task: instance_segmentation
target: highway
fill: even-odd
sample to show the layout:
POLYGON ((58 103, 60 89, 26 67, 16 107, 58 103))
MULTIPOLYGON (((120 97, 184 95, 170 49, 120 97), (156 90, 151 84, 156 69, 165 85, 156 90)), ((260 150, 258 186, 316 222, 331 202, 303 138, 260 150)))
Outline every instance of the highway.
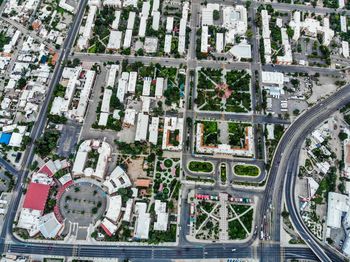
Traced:
POLYGON ((300 235, 318 257, 322 261, 335 261, 334 258, 330 259, 324 251, 324 247, 316 240, 301 220, 300 214, 294 198, 294 186, 297 175, 297 164, 300 148, 307 135, 316 127, 325 120, 333 113, 343 106, 350 102, 350 85, 347 85, 335 93, 307 110, 304 114, 300 115, 287 130, 281 140, 275 152, 275 156, 272 165, 268 183, 274 179, 271 177, 277 177, 276 182, 269 185, 270 186, 274 185, 275 189, 274 195, 276 206, 278 206, 277 203, 281 203, 281 199, 276 196, 281 188, 277 185, 283 185, 283 181, 285 178, 285 197, 287 204, 287 208, 290 213, 291 220, 300 235))
MULTIPOLYGON (((259 254, 263 251, 270 258, 272 258, 280 255, 279 247, 272 245, 270 247, 263 250, 259 247, 251 247, 239 248, 233 251, 232 246, 226 245, 218 245, 214 247, 197 246, 193 247, 153 247, 131 246, 102 246, 98 245, 94 246, 84 245, 40 245, 32 244, 28 245, 22 244, 13 244, 7 246, 7 250, 12 253, 29 254, 39 254, 51 256, 70 256, 74 255, 76 257, 109 257, 107 258, 117 257, 121 259, 129 258, 130 259, 164 259, 168 260, 178 258, 176 259, 215 258, 248 258, 253 257, 253 252, 259 254)), ((289 248, 283 248, 283 252, 287 258, 293 258, 297 257, 302 258, 316 258, 308 248, 295 248, 291 247, 289 248)))

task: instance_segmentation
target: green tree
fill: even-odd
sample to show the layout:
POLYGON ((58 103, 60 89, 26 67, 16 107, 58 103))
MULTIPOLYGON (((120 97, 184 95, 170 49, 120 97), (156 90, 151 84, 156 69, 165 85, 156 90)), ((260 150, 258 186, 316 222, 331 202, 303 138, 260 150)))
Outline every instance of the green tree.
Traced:
POLYGON ((298 114, 299 116, 300 110, 299 109, 295 109, 294 111, 293 109, 293 115, 297 116, 298 114))
POLYGON ((47 157, 52 151, 56 147, 59 136, 59 132, 56 130, 47 130, 44 134, 43 136, 36 140, 35 145, 36 145, 35 149, 35 153, 36 153, 42 157, 47 157))
POLYGON ((215 20, 219 20, 220 18, 220 12, 218 10, 214 10, 213 13, 213 19, 215 20))
POLYGON ((341 131, 338 136, 341 141, 343 141, 348 138, 348 137, 347 133, 341 131))
POLYGON ((17 84, 17 88, 20 89, 24 88, 26 86, 27 82, 26 78, 22 77, 18 80, 17 84))
POLYGON ((252 38, 253 34, 253 31, 250 29, 249 28, 246 32, 246 37, 248 38, 252 38))

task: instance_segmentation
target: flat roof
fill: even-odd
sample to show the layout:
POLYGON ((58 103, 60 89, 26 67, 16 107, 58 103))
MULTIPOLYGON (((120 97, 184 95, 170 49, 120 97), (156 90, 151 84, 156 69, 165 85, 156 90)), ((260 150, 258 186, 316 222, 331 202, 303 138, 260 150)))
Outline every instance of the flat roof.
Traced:
POLYGON ((159 121, 159 117, 152 117, 151 123, 149 129, 149 142, 155 145, 157 144, 158 140, 158 135, 159 121))
POLYGON ((135 12, 129 12, 129 15, 127 25, 127 29, 131 29, 131 30, 133 29, 135 20, 136 14, 135 12))
POLYGON ((168 16, 166 22, 166 31, 167 33, 171 33, 173 29, 174 17, 170 16, 168 16))
POLYGON ((284 81, 284 74, 280 72, 262 71, 262 80, 263 84, 272 84, 283 85, 284 81))
POLYGON ((136 71, 132 71, 132 73, 131 71, 129 75, 128 88, 128 92, 130 93, 134 93, 136 88, 137 76, 138 75, 136 71))
POLYGON ((143 82, 144 80, 143 85, 142 96, 149 96, 150 94, 150 89, 152 81, 152 78, 150 77, 144 77, 143 82))
POLYGON ((157 76, 156 83, 155 96, 158 97, 162 97, 163 93, 164 83, 164 78, 158 77, 157 76))
POLYGON ((165 37, 164 50, 165 53, 169 53, 171 52, 171 48, 172 36, 171 34, 167 34, 165 37))
POLYGON ((138 34, 139 37, 145 37, 146 33, 147 19, 147 17, 143 16, 142 16, 140 20, 140 24, 138 34))
POLYGON ((101 126, 106 126, 108 121, 109 113, 105 112, 102 112, 101 111, 99 120, 98 125, 101 126))
POLYGON ((132 33, 132 29, 127 29, 125 33, 124 41, 123 44, 123 48, 129 48, 131 45, 132 33))
POLYGON ((54 212, 49 213, 39 218, 39 225, 38 227, 40 231, 45 238, 55 238, 58 234, 62 228, 63 226, 57 219, 55 216, 54 212))
POLYGON ((120 49, 121 45, 122 32, 120 31, 111 30, 108 43, 107 45, 107 49, 120 49))
POLYGON ((113 93, 111 89, 107 88, 105 88, 104 91, 101 107, 101 112, 104 112, 109 113, 110 109, 110 100, 112 96, 113 93))
POLYGON ((138 115, 136 131, 135 137, 135 141, 137 141, 146 140, 147 136, 148 127, 149 115, 146 115, 142 113, 139 113, 138 115))
POLYGON ((153 30, 157 31, 159 30, 160 16, 160 12, 158 11, 154 11, 153 13, 152 28, 153 30))
POLYGON ((208 51, 208 26, 202 26, 201 41, 201 52, 203 53, 207 53, 208 51))
POLYGON ((12 133, 11 140, 10 138, 9 146, 16 147, 20 147, 23 139, 23 134, 17 133, 12 133))
POLYGON ((122 199, 120 195, 116 195, 118 196, 113 196, 108 198, 108 203, 106 215, 107 216, 105 217, 114 222, 117 222, 118 218, 119 218, 122 206, 122 199))

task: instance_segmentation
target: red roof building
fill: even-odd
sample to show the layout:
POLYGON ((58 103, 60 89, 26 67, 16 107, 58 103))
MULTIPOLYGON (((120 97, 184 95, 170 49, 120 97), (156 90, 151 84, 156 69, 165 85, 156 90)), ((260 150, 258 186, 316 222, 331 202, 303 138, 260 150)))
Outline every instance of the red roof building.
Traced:
POLYGON ((27 192, 25 196, 23 207, 24 208, 25 208, 42 211, 44 210, 48 196, 50 188, 50 185, 40 184, 31 182, 28 187, 27 192))
POLYGON ((55 65, 59 57, 58 53, 57 52, 52 56, 51 63, 53 65, 55 65))
POLYGON ((47 166, 46 164, 42 166, 38 172, 38 173, 42 173, 48 175, 50 177, 52 177, 54 174, 50 168, 49 169, 48 164, 47 166))
POLYGON ((104 230, 107 235, 111 237, 113 235, 112 232, 109 231, 107 227, 103 224, 101 224, 101 228, 104 230))

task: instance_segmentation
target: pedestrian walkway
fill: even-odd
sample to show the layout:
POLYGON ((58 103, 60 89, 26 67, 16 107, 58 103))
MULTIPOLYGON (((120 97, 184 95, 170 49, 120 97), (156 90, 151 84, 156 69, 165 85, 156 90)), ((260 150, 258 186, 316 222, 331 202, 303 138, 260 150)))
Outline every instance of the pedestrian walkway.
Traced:
POLYGON ((220 219, 219 223, 220 231, 219 237, 220 241, 227 241, 228 239, 228 219, 227 221, 228 213, 227 208, 228 194, 224 193, 220 193, 219 195, 220 203, 220 219))

